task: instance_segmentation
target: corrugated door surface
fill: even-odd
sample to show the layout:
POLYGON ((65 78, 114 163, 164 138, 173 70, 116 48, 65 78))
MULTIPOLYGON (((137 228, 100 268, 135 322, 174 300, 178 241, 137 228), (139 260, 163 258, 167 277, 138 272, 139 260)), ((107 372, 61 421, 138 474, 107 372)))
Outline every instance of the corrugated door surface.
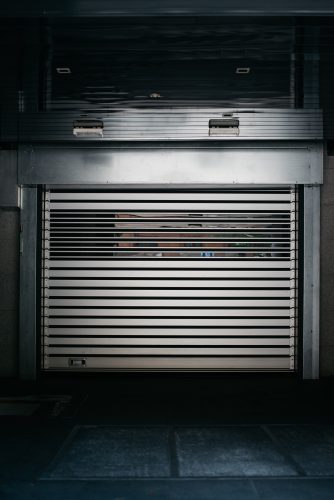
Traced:
POLYGON ((297 323, 297 204, 295 188, 269 189, 246 189, 194 190, 68 191, 52 190, 44 192, 43 201, 42 322, 42 366, 47 370, 244 370, 291 371, 296 368, 295 358, 297 323))

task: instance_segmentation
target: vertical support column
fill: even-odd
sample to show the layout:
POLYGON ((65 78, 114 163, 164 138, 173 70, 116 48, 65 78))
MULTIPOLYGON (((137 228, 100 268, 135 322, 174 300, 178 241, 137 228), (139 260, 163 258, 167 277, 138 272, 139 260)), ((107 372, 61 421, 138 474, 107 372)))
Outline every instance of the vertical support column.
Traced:
POLYGON ((21 229, 20 262, 20 312, 19 353, 19 374, 21 379, 26 380, 35 380, 37 373, 37 362, 36 358, 37 348, 37 317, 36 313, 37 285, 37 187, 23 187, 22 194, 21 229))
POLYGON ((304 297, 303 318, 303 379, 315 379, 319 378, 319 331, 320 281, 320 186, 304 186, 304 278, 303 293, 304 297))
MULTIPOLYGON (((304 283, 303 298, 304 302, 303 319, 303 379, 319 379, 319 336, 320 314, 320 186, 304 186, 304 283)), ((319 27, 306 27, 304 31, 304 45, 303 108, 319 108, 319 27)))

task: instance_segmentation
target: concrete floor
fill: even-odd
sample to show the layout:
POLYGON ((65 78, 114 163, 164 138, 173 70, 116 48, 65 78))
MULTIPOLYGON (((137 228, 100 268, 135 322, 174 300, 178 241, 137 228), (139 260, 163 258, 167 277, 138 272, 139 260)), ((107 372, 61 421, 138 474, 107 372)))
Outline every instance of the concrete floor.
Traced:
POLYGON ((6 380, 1 381, 0 413, 17 412, 21 416, 0 416, 0 498, 4 500, 80 499, 137 500, 146 499, 169 500, 334 500, 334 410, 332 405, 334 380, 303 382, 289 377, 272 375, 225 375, 109 374, 90 376, 54 376, 42 379, 36 385, 6 380))

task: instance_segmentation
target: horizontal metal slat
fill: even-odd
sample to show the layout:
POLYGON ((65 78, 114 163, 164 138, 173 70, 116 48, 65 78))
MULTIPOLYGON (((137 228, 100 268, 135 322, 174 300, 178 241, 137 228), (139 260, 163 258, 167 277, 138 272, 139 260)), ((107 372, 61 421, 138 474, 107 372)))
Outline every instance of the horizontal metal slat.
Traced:
MULTIPOLYGON (((263 357, 255 358, 250 356, 242 357, 235 356, 227 358, 214 356, 205 358, 193 356, 189 358, 175 357, 125 357, 119 358, 97 357, 93 356, 86 360, 86 365, 84 370, 126 370, 124 371, 139 370, 150 371, 173 370, 197 371, 201 370, 210 371, 232 370, 230 371, 247 370, 260 370, 273 371, 282 370, 286 371, 290 370, 290 359, 288 356, 284 357, 263 357)), ((69 357, 54 357, 50 356, 48 360, 48 369, 71 371, 78 371, 78 367, 70 367, 69 357)))
POLYGON ((290 252, 290 248, 286 248, 283 246, 276 248, 269 245, 265 246, 257 246, 255 244, 250 247, 233 245, 227 247, 223 246, 218 246, 189 247, 185 246, 171 247, 151 247, 143 246, 142 248, 138 247, 103 247, 99 246, 91 247, 85 247, 78 245, 74 247, 52 247, 50 250, 51 257, 55 257, 79 255, 106 256, 121 256, 126 253, 135 256, 142 257, 145 253, 149 256, 164 257, 168 257, 171 253, 178 257, 184 255, 189 257, 193 256, 198 258, 207 256, 202 254, 206 252, 214 253, 213 257, 220 257, 228 255, 232 258, 241 253, 247 254, 248 258, 252 255, 255 257, 265 253, 277 258, 282 254, 288 256, 290 252))
MULTIPOLYGON (((52 230, 52 236, 45 238, 54 241, 62 239, 66 240, 87 238, 85 239, 99 238, 112 239, 119 238, 123 239, 127 237, 133 238, 132 234, 143 233, 141 234, 149 233, 150 238, 156 237, 160 238, 162 234, 166 238, 171 238, 182 235, 187 238, 203 239, 203 236, 208 235, 209 238, 216 238, 226 237, 231 238, 246 237, 263 238, 290 238, 290 232, 289 228, 284 229, 286 230, 269 228, 264 230, 259 230, 255 228, 246 228, 242 230, 236 229, 232 227, 227 228, 223 227, 203 227, 199 230, 194 231, 192 228, 186 227, 169 228, 164 227, 152 228, 133 227, 119 228, 111 226, 108 230, 101 229, 95 227, 78 231, 71 232, 71 228, 60 228, 52 230)), ((137 239, 140 237, 133 236, 137 239)), ((140 238, 143 239, 142 235, 140 238)))
POLYGON ((231 192, 223 192, 215 193, 205 192, 201 193, 197 192, 159 192, 155 191, 151 192, 130 192, 132 193, 100 191, 94 193, 81 191, 83 192, 50 192, 50 201, 58 200, 73 202, 73 200, 85 201, 92 200, 108 200, 112 201, 121 200, 129 201, 129 197, 132 201, 139 200, 145 202, 149 200, 170 201, 178 200, 187 201, 204 201, 204 202, 225 200, 234 201, 239 199, 243 201, 290 201, 291 196, 289 191, 285 192, 273 192, 269 193, 259 191, 254 193, 247 191, 241 193, 237 191, 231 192))
POLYGON ((86 338, 105 335, 123 337, 129 336, 136 337, 133 342, 137 342, 137 338, 145 337, 158 338, 163 338, 167 336, 174 337, 183 337, 185 336, 196 339, 198 337, 213 337, 230 336, 234 338, 241 337, 258 337, 258 338, 271 336, 274 337, 280 336, 291 337, 290 327, 263 327, 259 328, 253 327, 232 327, 193 328, 195 327, 187 328, 170 327, 164 328, 139 328, 135 326, 129 328, 109 327, 83 326, 79 327, 53 326, 48 327, 49 336, 62 335, 73 338, 75 336, 86 338))
POLYGON ((223 346, 281 346, 290 347, 290 337, 281 338, 209 338, 205 337, 201 338, 142 338, 139 337, 135 339, 131 338, 121 338, 81 337, 62 337, 48 336, 49 347, 52 348, 56 346, 73 346, 77 345, 106 346, 134 346, 132 345, 152 346, 156 345, 187 346, 191 345, 196 346, 212 346, 216 347, 223 346))
POLYGON ((270 308, 281 307, 290 308, 290 299, 281 300, 277 299, 273 300, 267 299, 253 299, 255 298, 233 300, 229 299, 219 299, 215 300, 209 299, 184 299, 180 298, 172 300, 170 299, 153 299, 148 300, 143 298, 133 299, 104 299, 100 298, 76 299, 72 298, 54 299, 48 299, 48 304, 49 308, 65 306, 78 307, 146 307, 154 308, 155 307, 218 307, 255 307, 270 308))
POLYGON ((249 210, 266 211, 288 211, 290 206, 289 202, 283 203, 273 202, 270 204, 267 202, 262 203, 254 202, 226 203, 222 202, 218 203, 214 202, 210 203, 193 203, 189 202, 179 203, 170 202, 167 207, 165 203, 151 202, 146 204, 130 202, 120 203, 111 202, 74 202, 69 205, 69 203, 56 202, 50 202, 50 209, 66 210, 70 208, 73 210, 78 210, 82 209, 89 210, 106 210, 118 212, 123 211, 129 212, 136 211, 140 212, 157 211, 183 211, 210 212, 228 210, 234 210, 245 211, 249 210))
POLYGON ((103 280, 95 279, 71 279, 67 280, 61 279, 50 279, 49 284, 50 288, 55 287, 59 287, 63 288, 70 287, 93 288, 115 288, 119 287, 136 288, 198 288, 278 288, 283 288, 290 287, 290 279, 276 280, 270 279, 266 280, 260 279, 256 280, 252 279, 246 280, 232 280, 228 279, 219 281, 205 279, 199 280, 193 279, 186 280, 182 279, 178 280, 168 279, 148 279, 144 280, 140 279, 135 280, 118 278, 120 279, 107 279, 103 280))
POLYGON ((227 234, 223 231, 215 232, 214 235, 186 235, 182 230, 178 233, 174 233, 171 235, 164 235, 162 232, 156 235, 152 234, 141 236, 134 235, 118 236, 110 236, 112 229, 108 236, 97 234, 90 236, 79 236, 75 235, 67 236, 62 235, 58 236, 51 236, 49 239, 51 247, 63 247, 87 244, 87 246, 105 244, 110 246, 115 245, 123 246, 126 242, 126 246, 133 246, 138 245, 160 247, 164 244, 176 246, 180 245, 190 245, 197 244, 201 245, 220 244, 236 244, 253 242, 255 243, 282 244, 290 242, 290 234, 273 235, 269 234, 260 236, 246 233, 235 235, 227 234))
POLYGON ((241 292, 239 288, 231 289, 221 289, 217 288, 205 289, 168 289, 164 288, 160 289, 117 289, 83 289, 77 288, 71 289, 61 288, 57 288, 48 289, 48 296, 53 297, 130 297, 134 298, 143 297, 152 297, 150 298, 163 297, 175 298, 179 297, 194 298, 208 298, 235 297, 246 296, 247 298, 254 297, 263 297, 261 298, 274 297, 276 298, 281 297, 290 298, 291 292, 290 287, 283 289, 252 289, 251 293, 245 289, 241 292))
POLYGON ((58 325, 65 326, 123 326, 127 327, 134 326, 148 326, 152 327, 171 326, 182 327, 180 326, 191 327, 204 326, 208 327, 213 326, 237 326, 235 327, 248 326, 253 327, 258 326, 271 327, 269 326, 285 327, 290 326, 290 319, 280 318, 237 318, 195 318, 147 318, 86 318, 58 318, 50 317, 48 320, 50 326, 54 326, 58 325))
POLYGON ((126 227, 132 224, 154 227, 158 224, 165 224, 182 227, 186 227, 190 224, 194 223, 203 224, 238 224, 239 227, 253 223, 265 225, 266 228, 268 224, 275 226, 275 224, 284 225, 289 224, 290 212, 229 212, 208 214, 204 213, 199 216, 198 214, 178 214, 172 213, 167 218, 166 214, 159 213, 159 215, 154 217, 153 214, 136 213, 130 214, 122 214, 122 217, 117 217, 108 211, 61 211, 53 210, 50 215, 51 227, 56 228, 62 225, 65 227, 71 224, 75 225, 79 228, 83 225, 96 224, 117 225, 117 227, 126 227))
POLYGON ((239 317, 290 317, 290 307, 285 309, 202 309, 200 305, 195 309, 160 309, 150 308, 146 309, 142 308, 132 309, 125 307, 121 309, 113 309, 109 308, 105 309, 97 308, 91 309, 87 308, 83 309, 67 308, 50 308, 49 318, 60 317, 108 317, 112 318, 121 317, 183 317, 230 317, 234 316, 239 317))
POLYGON ((192 268, 196 265, 196 269, 205 268, 220 269, 229 269, 231 268, 236 269, 240 268, 245 269, 249 268, 264 269, 290 269, 291 265, 290 261, 256 261, 252 260, 236 261, 225 261, 203 260, 190 261, 184 260, 180 261, 156 260, 138 260, 134 261, 124 260, 105 261, 93 260, 65 260, 67 261, 51 259, 47 261, 49 270, 59 268, 83 268, 88 267, 96 269, 103 268, 107 269, 112 268, 139 268, 143 267, 147 269, 152 268, 192 268))
MULTIPOLYGON (((282 356, 290 356, 289 347, 243 347, 239 348, 229 347, 222 348, 218 347, 213 348, 201 346, 197 348, 193 348, 182 346, 181 348, 177 347, 158 347, 154 348, 146 347, 128 347, 124 348, 118 347, 111 347, 103 346, 103 350, 102 354, 105 356, 173 356, 212 356, 259 356, 263 355, 282 356)), ((97 347, 49 347, 49 355, 83 356, 99 354, 97 347)))
MULTIPOLYGON (((229 260, 234 259, 247 260, 252 258, 255 260, 264 259, 268 260, 270 259, 275 260, 279 258, 283 260, 289 260, 289 254, 286 252, 271 253, 273 252, 259 252, 252 251, 250 252, 217 252, 213 255, 203 255, 199 252, 195 253, 183 252, 169 252, 167 258, 172 260, 175 259, 193 260, 195 258, 215 260, 219 260, 224 259, 229 260)), ((163 258, 161 254, 156 255, 152 252, 128 253, 113 255, 113 252, 90 252, 89 255, 93 258, 98 258, 102 260, 117 259, 126 257, 130 260, 145 259, 150 260, 152 257, 163 258)), ((71 253, 58 252, 55 254, 50 252, 50 258, 65 259, 69 256, 71 259, 76 258, 80 261, 83 257, 82 253, 71 252, 71 253)))
POLYGON ((129 249, 113 251, 114 249, 107 250, 105 249, 91 249, 89 251, 78 248, 70 251, 65 249, 59 250, 50 250, 50 257, 63 258, 69 257, 73 258, 77 257, 79 259, 84 256, 90 256, 94 258, 108 259, 124 257, 136 259, 139 258, 150 258, 154 257, 159 258, 187 258, 191 259, 196 258, 203 258, 218 259, 225 258, 232 259, 237 258, 241 259, 243 258, 247 259, 252 258, 256 259, 263 258, 270 258, 275 259, 280 258, 284 258, 288 259, 290 254, 289 250, 279 249, 275 251, 264 248, 239 249, 235 248, 220 249, 209 247, 195 251, 182 247, 176 249, 174 248, 154 250, 146 249, 139 250, 129 249))
POLYGON ((266 269, 260 270, 220 270, 216 269, 196 270, 160 270, 156 269, 152 270, 143 269, 117 270, 60 270, 50 269, 49 274, 49 278, 66 278, 70 279, 81 278, 111 278, 115 279, 140 278, 152 278, 156 279, 161 278, 212 278, 216 279, 223 278, 280 278, 290 279, 291 275, 291 270, 270 270, 266 269))

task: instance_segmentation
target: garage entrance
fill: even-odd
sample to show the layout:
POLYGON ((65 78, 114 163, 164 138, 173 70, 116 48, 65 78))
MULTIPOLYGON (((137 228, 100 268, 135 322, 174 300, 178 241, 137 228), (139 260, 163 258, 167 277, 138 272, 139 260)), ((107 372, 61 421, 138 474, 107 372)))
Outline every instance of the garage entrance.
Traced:
POLYGON ((233 189, 150 189, 108 190, 50 189, 43 192, 42 311, 42 366, 44 370, 73 370, 240 371, 295 371, 298 315, 298 196, 295 187, 273 188, 254 188, 233 189))

